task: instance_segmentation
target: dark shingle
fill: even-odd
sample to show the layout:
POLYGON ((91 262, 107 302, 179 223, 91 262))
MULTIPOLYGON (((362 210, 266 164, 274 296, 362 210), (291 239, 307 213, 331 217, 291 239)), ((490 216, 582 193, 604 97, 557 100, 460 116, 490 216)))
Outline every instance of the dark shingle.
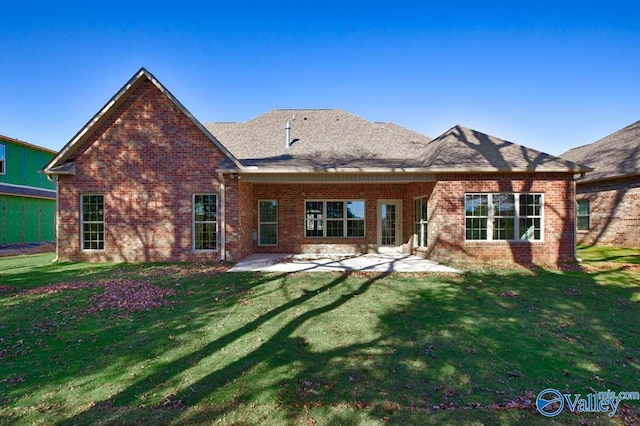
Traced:
POLYGON ((607 136, 593 143, 571 149, 560 156, 572 161, 587 165, 595 169, 592 173, 587 174, 584 181, 590 181, 629 175, 640 174, 640 120, 607 136))
POLYGON ((345 168, 374 170, 379 169, 414 169, 442 171, 588 171, 565 160, 460 126, 456 126, 434 140, 420 134, 392 123, 374 123, 341 110, 275 110, 243 123, 209 123, 204 125, 243 165, 272 169, 284 168, 294 170, 321 170, 345 168), (291 146, 287 149, 285 145, 285 126, 288 121, 291 126, 291 146))

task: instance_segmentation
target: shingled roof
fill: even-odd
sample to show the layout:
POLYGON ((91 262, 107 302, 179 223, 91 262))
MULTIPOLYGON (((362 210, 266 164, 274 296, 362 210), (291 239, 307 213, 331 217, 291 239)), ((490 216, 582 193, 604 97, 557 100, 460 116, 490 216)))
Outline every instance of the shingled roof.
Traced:
POLYGON ((587 175, 583 181, 592 181, 640 174, 640 120, 630 125, 590 144, 574 148, 564 153, 561 157, 590 166, 595 170, 587 175))
POLYGON ((292 170, 310 169, 319 170, 334 168, 401 168, 415 165, 415 159, 431 139, 423 135, 398 126, 393 129, 389 123, 380 124, 371 122, 344 111, 335 109, 279 109, 268 112, 244 123, 206 123, 205 127, 245 166, 256 166, 264 168, 286 168, 292 170), (285 126, 290 122, 290 147, 286 149, 285 126))
POLYGON ((590 169, 566 160, 471 129, 457 125, 432 141, 426 148, 419 159, 425 167, 435 170, 443 169, 447 170, 494 171, 561 171, 584 172, 590 171, 590 169))
POLYGON ((584 172, 590 170, 559 158, 531 149, 461 126, 456 126, 434 139, 392 123, 374 123, 344 111, 335 109, 321 110, 313 109, 297 110, 274 110, 243 123, 208 123, 204 126, 246 167, 252 167, 265 171, 287 170, 294 171, 358 170, 367 171, 452 171, 457 172, 480 171, 545 171, 584 172), (286 148, 285 127, 290 122, 290 147, 286 148))

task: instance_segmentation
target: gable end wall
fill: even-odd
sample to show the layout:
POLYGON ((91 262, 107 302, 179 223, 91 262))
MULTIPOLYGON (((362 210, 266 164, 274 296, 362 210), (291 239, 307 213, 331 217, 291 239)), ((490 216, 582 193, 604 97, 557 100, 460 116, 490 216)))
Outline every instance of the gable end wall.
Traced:
POLYGON ((221 193, 216 168, 225 157, 199 129, 149 81, 144 81, 112 114, 108 120, 95 130, 78 152, 75 159, 77 171, 76 176, 59 176, 59 259, 73 261, 128 261, 213 260, 219 258, 219 253, 207 252, 193 252, 192 247, 192 196, 197 193, 221 193), (81 194, 105 194, 105 251, 81 251, 80 205, 81 194))

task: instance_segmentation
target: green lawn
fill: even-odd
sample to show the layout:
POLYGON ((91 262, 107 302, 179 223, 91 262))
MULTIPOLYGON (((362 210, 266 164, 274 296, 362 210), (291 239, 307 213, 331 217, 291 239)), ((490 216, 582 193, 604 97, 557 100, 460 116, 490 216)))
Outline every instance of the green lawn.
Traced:
POLYGON ((640 401, 632 401, 611 420, 604 414, 575 415, 565 411, 551 420, 535 413, 534 397, 546 387, 583 395, 595 391, 640 391, 640 270, 636 252, 590 248, 580 249, 584 271, 470 269, 461 274, 368 274, 306 273, 292 274, 222 273, 222 267, 186 264, 51 264, 52 254, 0 258, 0 423, 33 424, 347 424, 621 424, 639 421, 640 401))

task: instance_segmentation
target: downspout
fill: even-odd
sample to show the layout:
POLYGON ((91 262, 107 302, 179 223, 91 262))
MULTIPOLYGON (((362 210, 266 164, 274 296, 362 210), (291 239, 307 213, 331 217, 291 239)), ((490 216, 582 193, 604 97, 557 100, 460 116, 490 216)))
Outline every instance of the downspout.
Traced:
MULTIPOLYGON (((53 258, 52 263, 58 262, 59 256, 59 178, 57 175, 54 180, 56 185, 56 201, 55 199, 56 204, 55 227, 56 250, 54 260, 53 258)), ((51 179, 51 176, 47 176, 48 179, 51 179)))
MULTIPOLYGON (((574 259, 579 262, 583 261, 579 257, 578 259, 577 246, 577 202, 576 195, 577 189, 577 185, 575 175, 572 181, 573 197, 573 201, 574 213, 573 211, 574 219, 574 259)), ((584 177, 584 173, 582 173, 579 178, 584 177)))
POLYGON ((218 178, 220 185, 220 199, 221 197, 220 206, 220 226, 221 230, 220 235, 220 245, 221 251, 220 260, 225 262, 226 258, 226 232, 225 203, 226 196, 225 189, 224 176, 222 172, 218 172, 218 178))

